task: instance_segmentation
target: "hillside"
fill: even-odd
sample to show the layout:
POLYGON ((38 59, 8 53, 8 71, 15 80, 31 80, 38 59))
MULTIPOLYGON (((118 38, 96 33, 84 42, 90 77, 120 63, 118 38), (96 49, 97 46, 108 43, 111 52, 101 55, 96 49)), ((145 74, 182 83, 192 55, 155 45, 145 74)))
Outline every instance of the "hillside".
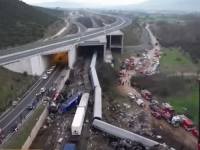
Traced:
POLYGON ((5 109, 10 107, 12 103, 12 101, 17 99, 17 98, 22 96, 31 86, 36 80, 37 79, 33 77, 35 76, 30 76, 25 73, 23 74, 18 73, 14 72, 13 72, 2 67, 0 67, 0 72, 1 76, 0 81, 0 115, 4 110, 5 112, 5 109))
POLYGON ((35 6, 33 7, 48 14, 52 16, 59 17, 62 15, 64 11, 60 10, 53 9, 49 8, 39 7, 40 6, 35 6))
POLYGON ((21 1, 17 0, 0 0, 0 49, 2 49, 11 46, 22 45, 30 42, 35 41, 43 37, 44 32, 48 26, 49 26, 58 19, 57 18, 52 16, 29 5, 21 1))

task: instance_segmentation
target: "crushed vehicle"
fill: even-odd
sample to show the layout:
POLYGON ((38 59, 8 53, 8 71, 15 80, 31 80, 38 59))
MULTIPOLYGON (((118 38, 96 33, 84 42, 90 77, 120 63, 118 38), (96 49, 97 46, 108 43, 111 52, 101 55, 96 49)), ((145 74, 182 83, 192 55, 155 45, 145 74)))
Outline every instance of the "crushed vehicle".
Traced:
POLYGON ((77 93, 73 95, 73 96, 66 100, 60 105, 58 109, 58 113, 61 115, 65 114, 68 110, 69 111, 78 104, 82 95, 82 93, 81 92, 77 92, 77 93))

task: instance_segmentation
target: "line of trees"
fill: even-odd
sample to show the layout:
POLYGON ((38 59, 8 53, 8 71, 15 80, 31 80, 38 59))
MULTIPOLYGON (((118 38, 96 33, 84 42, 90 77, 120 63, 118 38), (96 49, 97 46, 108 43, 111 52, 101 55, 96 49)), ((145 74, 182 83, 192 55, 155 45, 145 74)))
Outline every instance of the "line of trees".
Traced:
POLYGON ((200 29, 199 31, 200 23, 200 16, 199 19, 197 19, 187 22, 183 24, 179 23, 175 24, 170 24, 165 22, 161 22, 152 27, 152 30, 155 35, 159 37, 160 43, 162 46, 167 47, 180 46, 185 52, 189 53, 195 63, 198 63, 198 61, 200 58, 200 50, 199 52, 200 44, 200 29))

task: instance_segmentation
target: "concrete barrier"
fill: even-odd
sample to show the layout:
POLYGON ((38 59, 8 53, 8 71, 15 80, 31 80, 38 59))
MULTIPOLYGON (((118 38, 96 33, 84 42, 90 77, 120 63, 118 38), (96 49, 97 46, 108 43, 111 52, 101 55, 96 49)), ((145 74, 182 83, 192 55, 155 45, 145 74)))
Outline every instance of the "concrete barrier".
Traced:
MULTIPOLYGON (((44 110, 36 124, 32 130, 29 137, 28 137, 26 141, 22 147, 22 149, 29 149, 29 148, 31 145, 36 136, 40 129, 47 117, 49 113, 48 105, 47 105, 44 110)), ((66 81, 69 77, 70 70, 63 70, 63 71, 60 76, 58 80, 58 84, 57 82, 58 88, 57 86, 58 90, 61 90, 63 88, 66 81)))
POLYGON ((63 70, 63 71, 60 76, 57 83, 58 87, 57 85, 57 90, 61 91, 63 88, 67 79, 69 78, 70 70, 63 70))
POLYGON ((32 130, 29 137, 28 137, 26 141, 22 147, 22 149, 29 149, 29 148, 31 145, 36 136, 40 129, 47 117, 49 113, 48 109, 48 105, 47 105, 44 110, 39 119, 32 130))

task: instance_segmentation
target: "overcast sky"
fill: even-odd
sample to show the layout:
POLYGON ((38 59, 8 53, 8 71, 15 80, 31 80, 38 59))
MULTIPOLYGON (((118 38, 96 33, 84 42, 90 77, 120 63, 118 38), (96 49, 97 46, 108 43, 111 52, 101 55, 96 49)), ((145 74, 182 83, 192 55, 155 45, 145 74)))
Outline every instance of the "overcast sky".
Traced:
POLYGON ((94 0, 96 1, 92 0, 22 0, 25 2, 29 4, 33 4, 45 2, 57 2, 55 1, 64 2, 77 2, 82 3, 86 2, 86 3, 90 2, 94 3, 94 2, 107 5, 120 5, 124 4, 122 5, 133 4, 138 3, 146 1, 149 1, 147 0, 94 0))

